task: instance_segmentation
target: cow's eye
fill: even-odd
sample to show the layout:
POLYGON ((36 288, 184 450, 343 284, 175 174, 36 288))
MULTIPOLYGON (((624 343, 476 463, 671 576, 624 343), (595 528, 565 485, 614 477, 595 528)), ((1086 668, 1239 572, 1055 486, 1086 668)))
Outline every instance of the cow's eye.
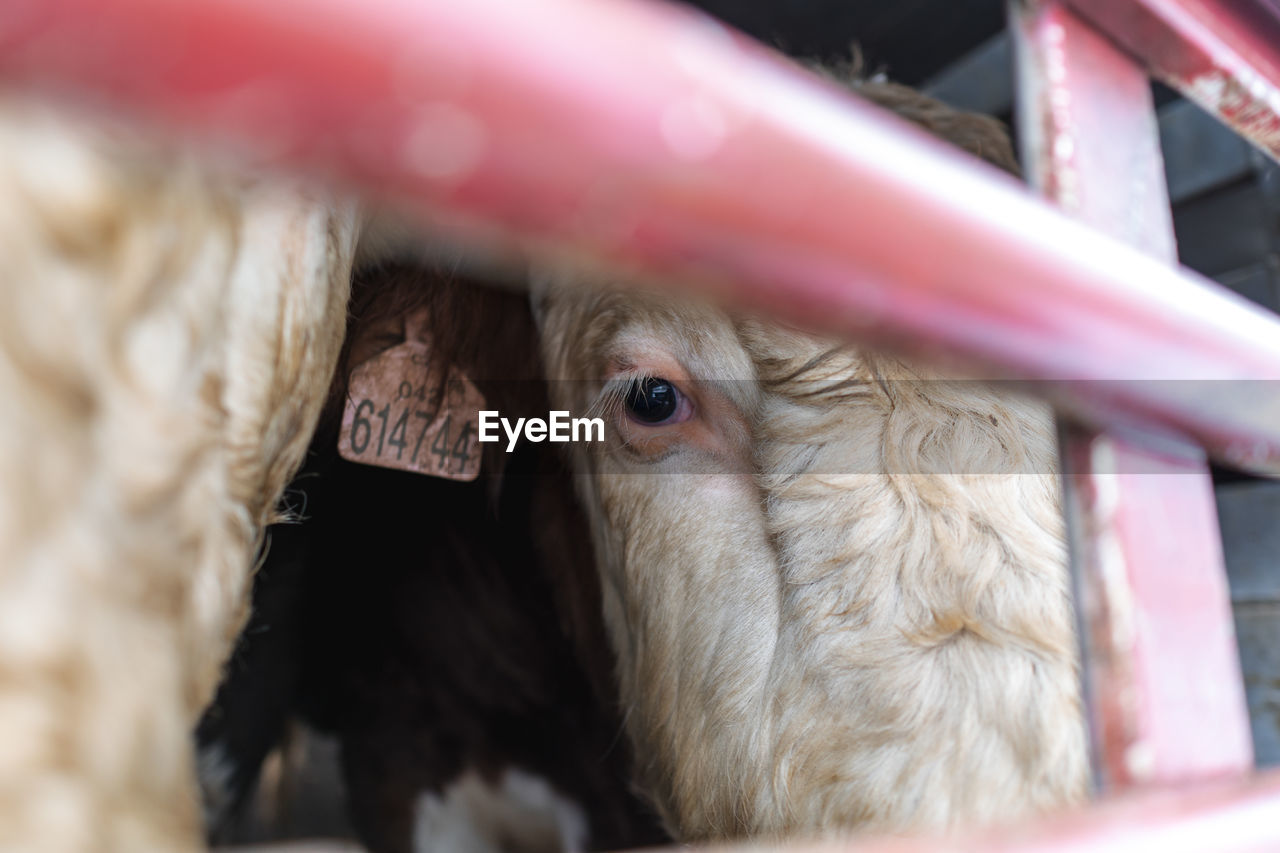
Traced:
POLYGON ((681 395, 672 382, 661 378, 645 378, 633 382, 627 394, 625 403, 628 415, 639 423, 653 425, 665 423, 672 419, 680 409, 681 395))

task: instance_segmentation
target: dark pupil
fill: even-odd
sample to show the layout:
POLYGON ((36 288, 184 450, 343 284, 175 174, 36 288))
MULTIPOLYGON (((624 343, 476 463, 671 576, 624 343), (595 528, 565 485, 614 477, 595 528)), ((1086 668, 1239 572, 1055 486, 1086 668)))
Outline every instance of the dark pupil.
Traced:
POLYGON ((648 378, 633 384, 628 394, 626 402, 627 408, 638 420, 648 423, 656 423, 666 420, 677 410, 677 392, 669 382, 660 378, 648 378))

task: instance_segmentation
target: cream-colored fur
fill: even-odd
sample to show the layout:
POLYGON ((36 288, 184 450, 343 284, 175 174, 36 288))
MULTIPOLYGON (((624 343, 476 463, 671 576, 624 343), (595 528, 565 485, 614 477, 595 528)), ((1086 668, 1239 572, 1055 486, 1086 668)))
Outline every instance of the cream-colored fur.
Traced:
POLYGON ((0 104, 0 436, 0 850, 178 851, 201 847, 190 733, 245 614, 252 559, 285 484, 302 460, 341 345, 355 227, 353 209, 297 188, 209 174, 159 148, 13 100, 0 104))
POLYGON ((596 546, 627 721, 647 787, 678 838, 686 841, 833 832, 852 828, 895 832, 952 827, 965 822, 1003 820, 1076 801, 1085 793, 1086 766, 1051 419, 1045 407, 973 385, 926 381, 921 371, 791 330, 733 318, 723 311, 662 298, 570 287, 564 274, 544 285, 537 297, 550 375, 555 405, 578 413, 600 409, 612 375, 633 372, 675 379, 694 401, 695 419, 677 428, 636 429, 617 405, 607 406, 610 443, 573 446, 596 546))

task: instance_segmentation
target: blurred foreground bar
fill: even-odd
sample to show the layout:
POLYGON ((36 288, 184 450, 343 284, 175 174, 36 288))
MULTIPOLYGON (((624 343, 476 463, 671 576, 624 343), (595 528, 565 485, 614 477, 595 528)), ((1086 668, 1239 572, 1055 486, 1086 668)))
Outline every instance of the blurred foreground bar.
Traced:
POLYGON ((1088 422, 1188 437, 1228 464, 1260 472, 1280 473, 1280 321, 1209 282, 1065 218, 1009 179, 706 19, 663 4, 618 0, 470 0, 466 3, 344 0, 10 0, 0 12, 0 73, 12 84, 144 117, 208 146, 229 145, 252 162, 320 176, 417 206, 431 222, 484 243, 574 258, 665 286, 690 286, 770 315, 991 376, 1058 381, 1040 391, 1088 422))

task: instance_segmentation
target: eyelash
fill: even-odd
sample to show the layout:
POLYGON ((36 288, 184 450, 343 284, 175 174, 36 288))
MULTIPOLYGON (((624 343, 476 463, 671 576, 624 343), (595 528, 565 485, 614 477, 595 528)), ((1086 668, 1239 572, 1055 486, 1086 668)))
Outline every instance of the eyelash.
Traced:
POLYGON ((601 417, 612 419, 624 414, 626 400, 633 387, 647 379, 656 378, 649 372, 633 372, 607 379, 604 388, 587 413, 588 417, 601 417))
MULTIPOLYGON (((627 399, 633 390, 646 381, 663 378, 650 371, 637 371, 614 377, 606 381, 605 387, 588 412, 588 417, 603 417, 610 420, 626 418, 638 426, 652 428, 666 426, 670 424, 642 424, 630 419, 626 410, 627 399)), ((680 388, 678 384, 669 380, 663 380, 670 383, 680 397, 679 407, 692 407, 692 401, 680 388)), ((688 419, 686 416, 674 422, 678 423, 688 419)))

